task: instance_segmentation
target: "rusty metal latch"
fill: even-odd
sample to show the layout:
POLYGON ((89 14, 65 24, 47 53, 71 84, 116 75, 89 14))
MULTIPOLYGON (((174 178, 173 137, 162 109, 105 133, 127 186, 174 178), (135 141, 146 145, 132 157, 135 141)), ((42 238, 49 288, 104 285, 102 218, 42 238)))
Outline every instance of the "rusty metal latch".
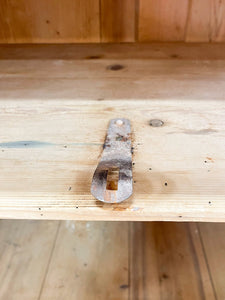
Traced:
POLYGON ((126 119, 112 119, 110 122, 105 141, 102 154, 101 159, 97 167, 93 176, 91 188, 91 192, 94 197, 101 201, 108 203, 118 203, 123 201, 132 195, 133 190, 132 173, 132 159, 131 136, 131 130, 130 121, 126 119))

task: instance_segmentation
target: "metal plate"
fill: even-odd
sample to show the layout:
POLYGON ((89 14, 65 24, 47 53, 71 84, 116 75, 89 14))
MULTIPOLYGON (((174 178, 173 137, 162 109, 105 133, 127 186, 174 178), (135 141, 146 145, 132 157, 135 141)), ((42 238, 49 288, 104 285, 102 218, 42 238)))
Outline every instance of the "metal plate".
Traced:
POLYGON ((101 159, 95 171, 92 181, 91 192, 94 197, 101 201, 108 203, 116 203, 121 202, 131 196, 133 191, 132 172, 132 159, 131 136, 131 130, 130 121, 126 119, 111 119, 107 133, 107 134, 101 159))

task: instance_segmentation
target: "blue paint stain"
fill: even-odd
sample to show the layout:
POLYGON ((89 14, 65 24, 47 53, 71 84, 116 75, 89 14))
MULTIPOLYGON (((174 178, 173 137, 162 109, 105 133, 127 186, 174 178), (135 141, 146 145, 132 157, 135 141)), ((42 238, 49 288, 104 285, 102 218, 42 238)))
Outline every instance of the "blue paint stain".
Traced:
POLYGON ((14 141, 16 142, 12 142, 0 143, 0 147, 5 148, 36 148, 48 146, 53 146, 56 144, 46 142, 34 141, 14 141))
POLYGON ((0 143, 0 147, 3 148, 37 148, 53 146, 63 146, 66 148, 68 146, 101 146, 101 144, 99 143, 74 143, 66 144, 66 147, 62 144, 57 144, 45 142, 37 141, 17 141, 13 142, 10 142, 0 143))

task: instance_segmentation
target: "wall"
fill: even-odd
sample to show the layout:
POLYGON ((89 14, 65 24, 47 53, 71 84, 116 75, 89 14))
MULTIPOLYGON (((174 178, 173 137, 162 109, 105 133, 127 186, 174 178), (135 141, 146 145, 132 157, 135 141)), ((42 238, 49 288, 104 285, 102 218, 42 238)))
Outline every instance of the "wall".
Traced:
POLYGON ((0 0, 0 43, 56 43, 111 42, 131 42, 138 41, 142 42, 155 41, 175 41, 198 42, 225 42, 225 0, 37 0, 0 0))

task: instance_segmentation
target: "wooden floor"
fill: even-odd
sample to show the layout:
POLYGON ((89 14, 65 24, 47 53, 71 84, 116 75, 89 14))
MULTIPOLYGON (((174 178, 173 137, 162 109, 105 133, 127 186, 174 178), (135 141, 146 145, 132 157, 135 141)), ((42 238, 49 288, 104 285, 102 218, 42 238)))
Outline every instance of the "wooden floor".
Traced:
POLYGON ((44 221, 16 221, 2 220, 0 224, 0 300, 7 300, 52 300, 61 300, 74 299, 85 300, 100 299, 136 300, 140 299, 149 300, 172 300, 225 299, 225 224, 209 223, 124 222, 44 221))

